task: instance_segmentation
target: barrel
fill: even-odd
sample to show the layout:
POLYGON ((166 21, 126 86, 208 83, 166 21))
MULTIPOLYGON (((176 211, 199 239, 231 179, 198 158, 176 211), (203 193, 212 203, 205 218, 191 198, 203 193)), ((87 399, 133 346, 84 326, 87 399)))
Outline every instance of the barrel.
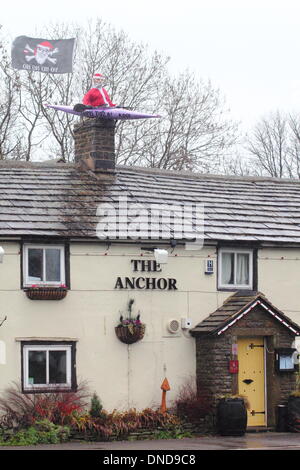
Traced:
POLYGON ((300 432, 300 397, 296 396, 290 396, 288 400, 287 409, 287 415, 288 431, 293 432, 300 432))
POLYGON ((247 412, 243 398, 226 398, 219 401, 217 409, 217 425, 219 434, 226 436, 241 436, 245 434, 247 426, 247 412))

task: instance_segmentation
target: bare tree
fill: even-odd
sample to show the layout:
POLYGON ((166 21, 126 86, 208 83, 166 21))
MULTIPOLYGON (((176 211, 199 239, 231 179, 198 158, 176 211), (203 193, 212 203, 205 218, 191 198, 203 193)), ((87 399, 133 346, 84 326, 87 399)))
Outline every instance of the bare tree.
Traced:
POLYGON ((21 141, 19 135, 16 131, 17 126, 16 119, 19 109, 19 95, 20 85, 18 73, 10 67, 9 55, 7 51, 8 47, 3 38, 0 38, 0 159, 10 158, 15 150, 20 147, 20 143, 21 141))
POLYGON ((299 118, 297 115, 287 114, 283 112, 277 111, 261 119, 257 124, 247 140, 247 148, 253 160, 254 166, 259 174, 275 177, 300 178, 300 129, 299 118))
POLYGON ((19 104, 21 111, 18 117, 21 130, 19 147, 16 151, 17 158, 32 159, 35 155, 34 151, 39 147, 39 158, 42 150, 50 158, 62 158, 69 162, 74 158, 73 129, 76 117, 45 108, 44 103, 74 104, 82 100, 83 94, 90 88, 93 72, 100 72, 109 78, 107 86, 111 97, 116 104, 142 111, 160 113, 163 119, 128 122, 117 121, 116 144, 117 163, 121 164, 146 166, 180 170, 184 169, 206 171, 217 171, 224 155, 231 147, 236 137, 237 126, 230 119, 220 92, 212 87, 211 83, 205 83, 197 80, 193 74, 187 71, 175 78, 170 76, 167 67, 169 58, 156 52, 150 53, 147 46, 132 41, 124 31, 117 31, 99 19, 89 22, 85 28, 70 24, 56 24, 43 27, 40 36, 55 39, 75 36, 77 45, 74 57, 74 70, 72 74, 54 75, 49 74, 21 72, 22 80, 19 95, 19 104))
POLYGON ((291 134, 291 138, 289 144, 289 152, 290 166, 289 164, 287 170, 290 178, 300 178, 300 116, 296 114, 290 114, 288 118, 288 122, 291 134))
POLYGON ((163 119, 157 121, 153 129, 152 125, 152 139, 146 153, 142 157, 148 166, 166 169, 185 170, 213 171, 220 167, 220 157, 232 145, 236 138, 236 124, 225 118, 224 104, 221 99, 219 91, 214 89, 210 83, 197 82, 193 74, 187 71, 176 78, 166 77, 157 95, 160 99, 159 104, 163 119))
POLYGON ((252 134, 248 141, 248 147, 249 151, 255 158, 259 166, 269 175, 275 177, 283 177, 285 172, 285 164, 287 160, 288 152, 287 129, 287 122, 286 117, 281 114, 278 111, 267 118, 264 118, 256 125, 252 134))

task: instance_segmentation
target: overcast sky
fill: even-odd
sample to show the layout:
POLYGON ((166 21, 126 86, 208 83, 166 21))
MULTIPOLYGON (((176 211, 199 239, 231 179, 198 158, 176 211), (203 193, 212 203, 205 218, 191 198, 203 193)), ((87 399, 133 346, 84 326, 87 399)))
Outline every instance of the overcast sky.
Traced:
POLYGON ((151 49, 155 49, 171 57, 170 70, 175 73, 188 68, 204 79, 211 79, 213 85, 219 88, 225 96, 233 117, 243 122, 246 127, 251 125, 264 114, 276 109, 295 110, 300 112, 300 64, 299 60, 300 8, 300 0, 187 0, 183 1, 171 0, 113 0, 109 2, 98 0, 71 1, 67 0, 53 0, 47 4, 34 0, 27 0, 20 2, 5 2, 1 12, 1 23, 12 37, 20 35, 34 36, 35 30, 50 21, 78 22, 84 24, 89 18, 99 17, 119 29, 123 29, 131 38, 148 44, 151 49))

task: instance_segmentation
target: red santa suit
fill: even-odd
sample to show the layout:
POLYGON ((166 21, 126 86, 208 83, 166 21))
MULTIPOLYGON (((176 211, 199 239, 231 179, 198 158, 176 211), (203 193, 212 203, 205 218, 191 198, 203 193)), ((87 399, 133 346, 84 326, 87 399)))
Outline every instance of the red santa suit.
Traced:
POLYGON ((96 107, 100 106, 104 106, 106 105, 112 107, 116 105, 112 103, 112 102, 107 92, 104 87, 101 87, 97 88, 92 88, 87 92, 83 98, 83 104, 96 107))

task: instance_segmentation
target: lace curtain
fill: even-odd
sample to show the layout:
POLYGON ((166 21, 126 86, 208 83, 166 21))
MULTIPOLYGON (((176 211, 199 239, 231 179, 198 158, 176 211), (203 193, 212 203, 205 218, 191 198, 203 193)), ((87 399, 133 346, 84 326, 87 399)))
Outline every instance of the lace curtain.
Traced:
POLYGON ((238 253, 222 252, 222 285, 249 285, 249 253, 238 253))

